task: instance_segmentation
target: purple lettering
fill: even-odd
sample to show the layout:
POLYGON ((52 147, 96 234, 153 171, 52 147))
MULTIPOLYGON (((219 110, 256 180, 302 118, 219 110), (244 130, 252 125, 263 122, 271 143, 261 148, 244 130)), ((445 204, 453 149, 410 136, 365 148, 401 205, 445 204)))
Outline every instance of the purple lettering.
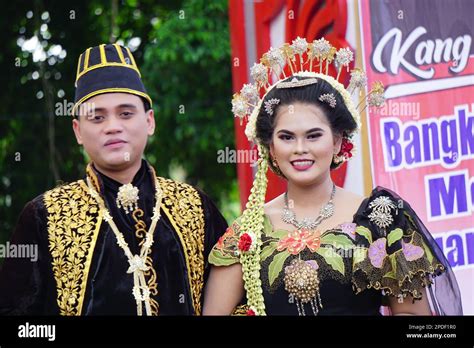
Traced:
POLYGON ((468 263, 470 264, 474 264, 474 232, 469 232, 471 233, 466 233, 466 239, 467 253, 468 263))
POLYGON ((441 122, 441 134, 442 138, 441 140, 443 152, 448 155, 443 156, 444 163, 448 164, 452 164, 457 162, 459 156, 458 149, 458 144, 456 130, 456 120, 451 120, 447 121, 445 120, 441 122))
POLYGON ((432 217, 436 217, 442 215, 441 208, 441 203, 445 209, 445 214, 450 215, 455 213, 468 212, 468 204, 466 194, 467 192, 465 178, 463 174, 459 175, 454 175, 449 177, 449 189, 445 185, 445 180, 442 178, 437 178, 429 179, 428 181, 430 196, 430 206, 431 210, 430 213, 432 217), (454 211, 454 204, 456 200, 457 206, 457 212, 454 211))
POLYGON ((411 164, 420 162, 421 160, 420 137, 418 128, 415 126, 408 126, 404 133, 404 141, 411 141, 406 145, 405 151, 406 163, 410 165, 411 164))
POLYGON ((463 242, 461 236, 452 234, 446 240, 446 245, 449 250, 450 248, 450 251, 446 255, 449 262, 452 267, 459 266, 461 266, 465 264, 463 251, 463 242))
POLYGON ((462 155, 465 155, 474 153, 474 116, 471 115, 466 121, 466 109, 458 109, 459 125, 460 130, 461 150, 462 155))
POLYGON ((438 129, 436 122, 430 122, 432 123, 422 125, 423 136, 424 140, 424 144, 423 148, 425 161, 436 160, 440 158, 439 144, 438 129), (433 157, 430 156, 433 151, 433 157))
POLYGON ((384 129, 385 141, 387 150, 388 162, 389 166, 394 167, 399 166, 402 162, 402 151, 400 143, 398 142, 400 137, 400 130, 399 125, 395 122, 384 122, 384 129))

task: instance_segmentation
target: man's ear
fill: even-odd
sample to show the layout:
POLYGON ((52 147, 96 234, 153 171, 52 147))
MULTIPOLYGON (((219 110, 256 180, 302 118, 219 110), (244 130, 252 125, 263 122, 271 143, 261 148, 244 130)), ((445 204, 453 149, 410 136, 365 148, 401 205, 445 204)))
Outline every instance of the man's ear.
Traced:
POLYGON ((74 131, 76 138, 78 144, 81 145, 83 144, 82 141, 81 133, 80 128, 80 122, 78 118, 76 120, 76 118, 72 120, 73 131, 74 131))
POLYGON ((146 112, 147 122, 147 132, 149 136, 153 135, 155 130, 155 124, 154 113, 153 109, 151 109, 146 112))

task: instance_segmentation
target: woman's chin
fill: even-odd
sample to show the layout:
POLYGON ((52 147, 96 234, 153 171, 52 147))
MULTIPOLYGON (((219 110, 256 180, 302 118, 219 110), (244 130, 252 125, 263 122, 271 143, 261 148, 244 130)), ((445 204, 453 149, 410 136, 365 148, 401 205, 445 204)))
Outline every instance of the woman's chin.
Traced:
POLYGON ((307 171, 309 172, 303 172, 291 173, 291 175, 286 176, 288 180, 289 181, 290 181, 294 184, 300 186, 307 186, 312 184, 317 181, 318 177, 318 173, 307 171))

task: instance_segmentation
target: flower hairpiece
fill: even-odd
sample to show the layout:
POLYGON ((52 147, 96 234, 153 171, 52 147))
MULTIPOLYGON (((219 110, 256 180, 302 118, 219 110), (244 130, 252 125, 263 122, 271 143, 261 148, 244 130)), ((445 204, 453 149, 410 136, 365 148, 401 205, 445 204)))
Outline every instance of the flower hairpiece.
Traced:
POLYGON ((336 106, 336 99, 333 93, 329 93, 331 94, 324 94, 319 97, 319 100, 323 102, 326 102, 331 108, 335 108, 336 106))
POLYGON ((280 103, 280 99, 274 98, 272 98, 264 103, 264 106, 265 110, 270 116, 273 115, 274 111, 273 110, 273 105, 277 105, 280 103))
POLYGON ((380 107, 384 104, 385 100, 384 93, 384 88, 382 83, 377 81, 376 83, 375 81, 370 92, 367 98, 367 102, 369 106, 376 107, 380 107))

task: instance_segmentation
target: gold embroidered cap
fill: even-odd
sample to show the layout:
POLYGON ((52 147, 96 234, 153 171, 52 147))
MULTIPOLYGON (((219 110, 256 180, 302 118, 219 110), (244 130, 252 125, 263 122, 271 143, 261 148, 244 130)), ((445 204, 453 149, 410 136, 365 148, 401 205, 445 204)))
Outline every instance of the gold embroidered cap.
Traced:
POLYGON ((105 93, 130 93, 144 98, 152 105, 151 99, 148 95, 141 79, 141 75, 132 54, 128 48, 115 44, 102 44, 98 46, 89 48, 79 56, 75 85, 76 89, 75 96, 75 104, 73 108, 72 114, 75 115, 80 104, 94 96, 105 93))

